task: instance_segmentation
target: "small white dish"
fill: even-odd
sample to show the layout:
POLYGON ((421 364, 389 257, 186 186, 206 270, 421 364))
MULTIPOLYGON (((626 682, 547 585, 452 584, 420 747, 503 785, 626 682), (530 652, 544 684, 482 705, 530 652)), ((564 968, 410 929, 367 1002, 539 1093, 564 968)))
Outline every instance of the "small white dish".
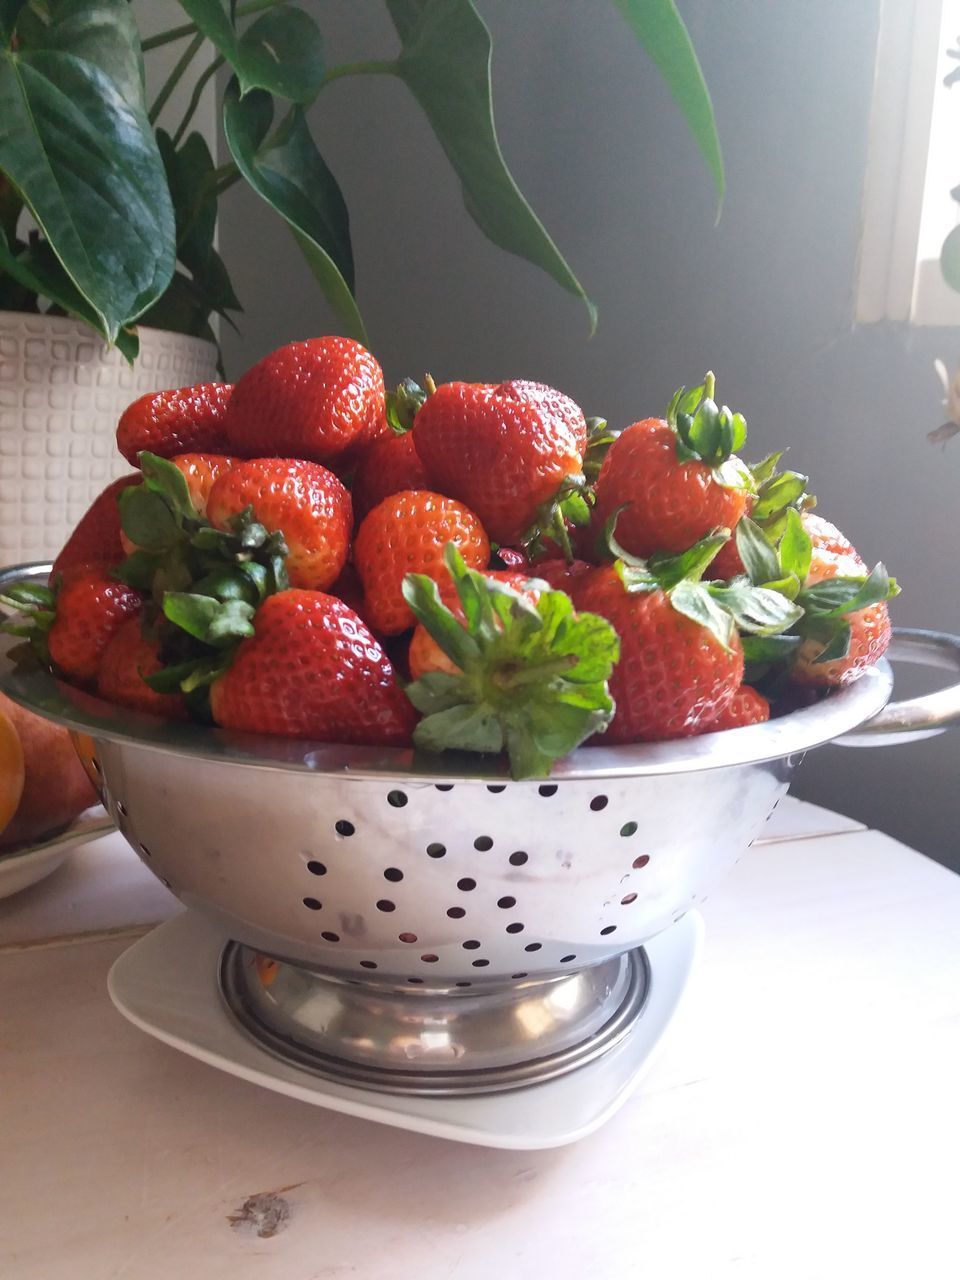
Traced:
POLYGON ((693 911, 645 946, 651 970, 650 993, 640 1018, 624 1041, 601 1058, 557 1079, 503 1093, 462 1098, 420 1098, 388 1095, 328 1081, 266 1053, 232 1018, 222 1002, 217 979, 219 958, 228 936, 198 914, 187 911, 158 927, 126 951, 113 965, 108 980, 109 995, 120 1012, 143 1031, 207 1064, 290 1097, 350 1115, 438 1137, 483 1146, 510 1149, 544 1149, 572 1143, 597 1129, 623 1105, 641 1078, 676 1011, 698 956, 703 932, 701 917, 693 911))
POLYGON ((101 807, 97 806, 85 812, 65 829, 45 839, 6 851, 0 850, 0 899, 7 898, 40 881, 54 872, 73 849, 113 830, 114 824, 101 807))

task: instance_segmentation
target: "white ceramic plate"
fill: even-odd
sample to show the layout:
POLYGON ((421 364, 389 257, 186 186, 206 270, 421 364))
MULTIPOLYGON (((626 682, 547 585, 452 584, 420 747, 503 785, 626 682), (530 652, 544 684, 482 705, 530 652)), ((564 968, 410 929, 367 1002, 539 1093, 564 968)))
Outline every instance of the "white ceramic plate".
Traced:
POLYGON ((209 1065, 292 1098, 357 1117, 460 1142, 510 1149, 543 1149, 568 1144, 596 1130, 623 1105, 643 1075, 681 1000, 699 951, 703 925, 697 912, 689 912, 676 924, 644 946, 651 966, 651 989, 642 1014, 626 1039, 599 1059, 557 1079, 499 1094, 460 1098, 421 1098, 389 1095, 328 1081, 272 1056, 243 1031, 226 1010, 218 988, 218 962, 228 936, 195 912, 185 911, 138 941, 115 962, 108 979, 109 994, 119 1011, 143 1031, 209 1065))
POLYGON ((4 852, 0 850, 0 899, 8 897, 40 881, 57 869, 73 849, 114 829, 114 823, 98 805, 79 816, 68 828, 44 840, 4 852))

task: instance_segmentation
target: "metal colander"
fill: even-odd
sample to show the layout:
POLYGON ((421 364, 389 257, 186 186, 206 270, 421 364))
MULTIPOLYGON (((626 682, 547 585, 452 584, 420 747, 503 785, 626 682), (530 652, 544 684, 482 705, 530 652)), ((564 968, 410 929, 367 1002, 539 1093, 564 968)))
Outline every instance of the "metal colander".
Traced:
MULTIPOLYGON (((188 906, 214 921, 236 944, 225 956, 221 981, 230 1007, 274 1051, 361 1083, 424 1092, 465 1092, 504 1087, 574 1067, 616 1041, 642 1011, 647 976, 638 948, 697 904, 747 848, 786 789, 789 773, 807 749, 871 722, 871 733, 926 730, 960 718, 958 686, 925 700, 885 707, 893 683, 886 663, 819 703, 766 724, 667 744, 580 750, 558 765, 550 782, 513 782, 498 761, 416 758, 410 751, 351 748, 231 734, 125 712, 60 684, 46 673, 21 671, 0 660, 0 688, 25 705, 92 738, 92 768, 116 825, 143 861, 188 906)), ((960 640, 923 634, 899 640, 904 656, 960 667, 960 640)))

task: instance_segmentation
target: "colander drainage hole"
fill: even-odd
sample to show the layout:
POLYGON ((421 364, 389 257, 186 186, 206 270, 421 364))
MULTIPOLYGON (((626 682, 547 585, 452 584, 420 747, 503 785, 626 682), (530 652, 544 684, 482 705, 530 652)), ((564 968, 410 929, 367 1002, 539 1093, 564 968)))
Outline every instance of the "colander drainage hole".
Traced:
POLYGON ((508 860, 511 865, 516 866, 523 866, 528 860, 528 853, 521 851, 516 851, 510 855, 508 860))
POLYGON ((367 960, 363 960, 359 962, 360 966, 368 970, 374 970, 378 967, 376 963, 372 961, 367 960))
POLYGON ((345 837, 352 836, 355 832, 355 826, 347 820, 340 819, 335 824, 335 829, 338 834, 345 837))
POLYGON ((399 942, 400 941, 407 944, 413 944, 417 942, 417 935, 410 932, 403 932, 398 935, 399 942))
POLYGON ((435 789, 441 792, 448 792, 454 790, 454 784, 435 784, 435 789))
POLYGON ((408 977, 407 980, 408 984, 418 985, 423 983, 423 979, 416 977, 408 977))
POLYGON ((492 838, 485 835, 477 837, 474 841, 474 848, 479 851, 485 852, 492 848, 493 844, 492 838))
POLYGON ((331 931, 322 931, 320 936, 325 940, 332 943, 336 943, 340 941, 340 935, 331 931))
POLYGON ((489 793, 498 794, 504 792, 506 788, 505 784, 500 784, 496 785, 488 785, 487 789, 489 793))
POLYGON ((302 900, 304 906, 311 910, 316 911, 320 910, 322 906, 320 901, 312 897, 304 897, 302 900))
POLYGON ((638 831, 638 824, 634 821, 629 821, 620 828, 620 836, 625 838, 632 837, 638 831))
POLYGON ((544 797, 550 797, 556 794, 558 788, 556 784, 545 784, 538 787, 539 794, 544 797))
POLYGON ((510 975, 513 980, 518 980, 526 978, 529 975, 525 972, 521 972, 510 975))
POLYGON ((142 843, 139 844, 139 849, 141 853, 144 857, 149 858, 152 856, 149 849, 142 843))
POLYGON ((442 858, 446 853, 446 848, 442 843, 434 842, 427 846, 426 851, 427 855, 433 858, 442 858))
POLYGON ((465 909, 460 907, 450 907, 446 913, 449 918, 456 919, 462 919, 466 914, 465 909))
POLYGON ((383 874, 385 879, 391 882, 399 882, 403 880, 403 873, 399 868, 389 867, 384 870, 383 874))
POLYGON ((420 956, 421 962, 428 963, 433 963, 438 962, 439 958, 436 954, 425 954, 420 956))
POLYGON ((560 964, 568 963, 573 961, 577 958, 575 954, 571 954, 561 957, 560 964))
POLYGON ((649 855, 642 855, 635 859, 632 865, 636 869, 641 869, 647 865, 650 860, 649 855))
POLYGON ((470 950, 474 950, 480 948, 481 942, 474 939, 470 939, 463 942, 462 945, 463 949, 470 950))
POLYGON ((524 924, 519 922, 514 922, 506 926, 506 932, 509 934, 518 934, 524 930, 524 924))
POLYGON ((542 944, 537 942, 527 944, 524 948, 525 952, 533 953, 542 949, 542 944))
POLYGON ((327 874, 327 868, 323 863, 316 860, 311 860, 307 862, 307 871, 316 876, 321 876, 327 874))
POLYGON ((456 987, 462 988, 466 988, 472 986, 471 982, 467 981, 459 981, 455 983, 456 987))
POLYGON ((605 927, 600 930, 600 935, 605 936, 609 935, 616 931, 617 925, 610 925, 605 927))
POLYGON ((403 808, 408 802, 408 797, 402 790, 391 790, 387 795, 387 801, 390 806, 397 808, 403 808))
POLYGON ((391 901, 383 899, 377 901, 376 906, 379 911, 384 912, 391 912, 396 909, 395 904, 391 901))
POLYGON ((626 895, 621 899, 621 905, 629 905, 636 901, 638 895, 634 892, 626 895))
POLYGON ((476 887, 476 881, 468 876, 457 881, 457 886, 461 891, 468 892, 474 890, 476 887))
POLYGON ((128 815, 128 811, 126 807, 122 801, 117 800, 116 805, 117 810, 120 815, 125 817, 128 815))
POLYGON ((502 909, 510 909, 516 905, 516 899, 511 896, 503 896, 497 902, 497 906, 502 909))
POLYGON ((490 965, 490 961, 486 959, 480 959, 472 961, 472 967, 486 967, 490 965))
POLYGON ((608 797, 605 795, 597 795, 591 799, 589 808, 595 812, 601 811, 607 807, 608 801, 608 797))

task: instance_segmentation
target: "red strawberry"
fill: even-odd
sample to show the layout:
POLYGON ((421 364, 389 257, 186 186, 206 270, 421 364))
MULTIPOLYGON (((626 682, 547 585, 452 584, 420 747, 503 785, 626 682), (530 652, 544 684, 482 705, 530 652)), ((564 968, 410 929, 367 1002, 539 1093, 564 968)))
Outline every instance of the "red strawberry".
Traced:
MULTIPOLYGON (((876 663, 886 651, 892 634, 886 600, 879 600, 863 608, 846 614, 844 620, 849 626, 848 650, 845 655, 825 661, 816 661, 827 643, 827 637, 816 634, 815 618, 810 619, 814 633, 803 639, 797 651, 790 674, 791 680, 799 684, 826 687, 845 685, 858 678, 866 668, 876 663)), ((820 545, 815 544, 810 569, 804 584, 805 588, 837 578, 847 578, 865 581, 867 567, 857 554, 838 554, 822 548, 826 545, 850 545, 834 527, 818 519, 813 531, 825 541, 820 545)), ((805 604, 805 597, 801 593, 800 602, 805 604)))
POLYGON ((702 732, 713 732, 767 722, 770 717, 770 707, 767 699, 749 685, 743 685, 736 692, 732 700, 716 719, 702 725, 702 732))
MULTIPOLYGON (((431 672, 443 672, 449 674, 460 674, 460 669, 429 634, 422 623, 418 623, 411 639, 408 654, 408 662, 411 678, 416 679, 431 672)), ((528 589, 529 576, 525 573, 508 570, 486 570, 482 577, 505 583, 535 603, 539 593, 528 589)), ((465 616, 457 592, 455 581, 448 576, 437 584, 440 600, 462 624, 465 616)))
POLYGON ((587 423, 582 409, 568 396, 545 384, 522 380, 512 380, 500 384, 496 389, 497 395, 532 404, 548 416, 562 421, 570 431, 582 459, 586 452, 588 440, 587 423))
POLYGON ((129 486, 141 483, 142 477, 137 473, 116 479, 99 495, 77 525, 52 566, 51 581, 79 570, 96 565, 118 565, 125 553, 121 540, 120 514, 117 500, 120 493, 129 486))
POLYGON ((386 498, 365 517, 357 533, 354 545, 354 563, 364 586, 367 617, 375 630, 386 635, 398 634, 414 625, 414 617, 401 592, 406 573, 422 573, 438 579, 446 576, 443 557, 445 545, 453 542, 469 567, 479 569, 486 568, 490 553, 489 542, 483 526, 475 514, 461 503, 433 492, 408 490, 386 498))
POLYGON ((145 451, 164 457, 191 452, 226 453, 227 448, 223 425, 232 387, 222 383, 204 383, 193 386, 147 394, 134 401, 122 414, 117 429, 118 451, 135 466, 140 452, 145 451))
POLYGON ((256 612, 254 637, 241 641, 229 670, 211 686, 211 705, 215 721, 226 728, 335 742, 398 746, 408 744, 416 718, 413 708, 397 684, 393 668, 367 626, 341 601, 323 593, 291 589, 268 598, 256 612))
POLYGON ((803 512, 802 523, 813 544, 814 561, 811 565, 811 573, 818 573, 813 579, 808 576, 808 581, 817 581, 827 576, 831 576, 829 562, 821 561, 821 570, 816 569, 818 558, 823 552, 833 556, 852 557, 857 561, 861 572, 866 571, 866 564, 859 556, 853 545, 837 527, 822 517, 811 512, 803 512))
POLYGON ((174 719, 187 719, 186 707, 181 694, 158 693, 146 683, 144 677, 154 675, 162 669, 155 640, 143 637, 140 619, 132 618, 122 624, 110 640, 103 653, 97 681, 97 691, 100 697, 114 704, 174 719))
POLYGON ((302 458, 329 464, 367 445, 387 430, 384 412, 384 386, 381 368, 375 358, 360 344, 346 337, 330 336, 291 343, 271 353, 248 370, 237 382, 224 423, 231 450, 248 457, 275 456, 302 458))
POLYGON ((585 561, 576 559, 569 563, 560 558, 539 561, 529 567, 526 577, 544 579, 553 589, 563 591, 572 596, 578 581, 583 575, 589 573, 593 566, 585 561))
POLYGON ((360 458, 352 483, 352 494, 355 519, 359 522, 385 498, 405 490, 428 488, 428 483, 424 467, 417 454, 412 433, 392 434, 375 442, 366 449, 360 458))
POLYGON ((555 502, 565 483, 576 486, 575 477, 582 477, 582 461, 578 439, 566 419, 543 404, 519 397, 514 383, 504 387, 457 382, 441 385, 430 395, 416 416, 413 433, 417 451, 433 489, 462 501, 478 514, 491 538, 506 545, 520 541, 541 516, 541 508, 555 502))
POLYGON ((742 416, 717 407, 712 398, 712 375, 708 375, 703 388, 676 393, 666 420, 649 418, 627 427, 609 447, 596 484, 597 514, 601 527, 621 508, 616 527, 616 541, 633 556, 648 557, 656 552, 681 553, 716 528, 733 529, 745 511, 752 481, 746 468, 733 452, 745 440, 746 428, 742 416))
POLYGON ((610 621, 620 636, 621 657, 610 678, 610 691, 617 705, 613 721, 601 740, 603 744, 676 739, 700 733, 707 722, 715 720, 727 708, 742 681, 744 666, 742 648, 736 632, 731 629, 725 648, 716 635, 673 606, 670 594, 657 587, 636 592, 629 592, 615 566, 596 569, 578 580, 574 595, 577 609, 596 613, 610 621))
POLYGON ((104 651, 116 632, 128 619, 139 617, 143 602, 140 593, 110 577, 105 568, 96 566, 70 574, 56 599, 56 615, 47 637, 50 657, 54 665, 68 680, 81 684, 91 684, 96 680, 104 651))
POLYGON ((219 477, 238 465, 239 461, 236 457, 206 453, 185 453, 170 459, 185 477, 191 501, 198 515, 202 517, 206 515, 209 496, 214 484, 219 477))
POLYGON ((338 577, 347 559, 352 521, 351 497, 335 474, 317 463, 272 457, 253 459, 238 464, 218 477, 210 492, 207 505, 207 517, 216 528, 228 529, 230 519, 250 506, 255 518, 271 532, 281 531, 289 549, 286 565, 291 586, 317 590, 328 587, 338 577))

